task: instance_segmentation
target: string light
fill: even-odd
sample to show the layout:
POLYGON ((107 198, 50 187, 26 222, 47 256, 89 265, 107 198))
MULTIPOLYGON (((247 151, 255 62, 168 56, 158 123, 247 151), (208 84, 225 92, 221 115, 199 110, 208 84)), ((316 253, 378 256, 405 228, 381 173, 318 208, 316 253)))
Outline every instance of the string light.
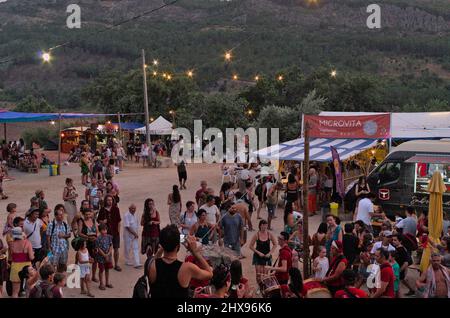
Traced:
POLYGON ((146 64, 144 64, 144 68, 146 68, 147 70, 148 66, 147 64, 146 64))
POLYGON ((172 78, 172 76, 171 75, 167 75, 167 80, 171 80, 172 78))
POLYGON ((55 125, 55 121, 51 120, 53 121, 50 121, 51 126, 52 125, 55 125))
POLYGON ((153 123, 154 119, 153 116, 152 118, 151 116, 150 121, 152 121, 153 123))
POLYGON ((231 53, 232 52, 226 52, 225 55, 225 60, 227 61, 231 61, 232 56, 231 53))
POLYGON ((42 60, 47 63, 50 62, 51 58, 51 56, 49 52, 43 52, 41 55, 42 60))
POLYGON ((157 66, 159 62, 157 61, 159 60, 154 59, 153 61, 153 65, 156 66, 157 66))
POLYGON ((337 75, 337 71, 336 70, 332 70, 330 74, 331 76, 331 77, 335 78, 337 75))
POLYGON ((187 76, 190 78, 194 77, 193 76, 193 71, 189 70, 187 73, 187 76))
POLYGON ((249 113, 247 114, 251 116, 253 113, 253 112, 250 108, 247 113, 249 113))
POLYGON ((260 78, 257 74, 254 78, 255 81, 259 81, 260 79, 260 78))
POLYGON ((152 76, 157 76, 157 72, 155 71, 154 70, 152 74, 154 75, 152 76))
POLYGON ((163 73, 162 76, 163 78, 167 78, 168 75, 165 73, 163 73))
POLYGON ((284 79, 282 75, 279 75, 277 79, 279 80, 277 81, 282 81, 284 79))
POLYGON ((173 115, 175 113, 173 112, 175 111, 171 110, 170 109, 169 114, 173 115))
POLYGON ((238 78, 238 75, 234 74, 236 75, 233 75, 232 79, 235 80, 239 79, 238 78))

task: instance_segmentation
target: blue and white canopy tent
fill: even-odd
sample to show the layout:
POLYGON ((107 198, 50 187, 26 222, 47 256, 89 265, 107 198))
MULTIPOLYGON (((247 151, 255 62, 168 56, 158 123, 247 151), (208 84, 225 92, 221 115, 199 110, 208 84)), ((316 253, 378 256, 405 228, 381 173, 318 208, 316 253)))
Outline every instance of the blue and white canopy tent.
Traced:
MULTIPOLYGON (((332 157, 330 147, 332 146, 336 148, 340 156, 341 160, 345 160, 363 151, 371 148, 377 145, 377 139, 340 139, 318 138, 310 138, 310 152, 309 159, 312 161, 327 162, 332 161, 332 157)), ((255 152, 260 158, 276 160, 281 160, 304 161, 304 138, 299 138, 297 139, 285 142, 262 149, 255 152)))

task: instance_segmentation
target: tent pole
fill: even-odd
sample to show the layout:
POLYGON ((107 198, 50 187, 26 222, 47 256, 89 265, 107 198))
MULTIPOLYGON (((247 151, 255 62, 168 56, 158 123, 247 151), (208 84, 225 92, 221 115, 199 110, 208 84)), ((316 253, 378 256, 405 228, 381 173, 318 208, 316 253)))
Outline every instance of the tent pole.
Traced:
POLYGON ((61 175, 61 148, 62 144, 61 127, 61 121, 62 117, 61 113, 59 113, 58 128, 59 135, 58 138, 59 142, 58 143, 58 175, 61 175))
POLYGON ((308 197, 309 191, 308 187, 309 179, 308 173, 309 163, 309 154, 310 150, 309 139, 309 126, 306 120, 304 123, 306 127, 303 129, 304 133, 304 153, 303 176, 303 190, 303 246, 304 246, 303 250, 306 251, 303 254, 303 274, 304 279, 308 279, 310 275, 309 252, 309 225, 308 218, 309 220, 308 201, 308 197))
POLYGON ((123 145, 123 132, 121 126, 121 121, 120 114, 118 111, 117 115, 118 119, 118 124, 119 128, 118 126, 119 132, 119 140, 121 140, 121 144, 123 145))

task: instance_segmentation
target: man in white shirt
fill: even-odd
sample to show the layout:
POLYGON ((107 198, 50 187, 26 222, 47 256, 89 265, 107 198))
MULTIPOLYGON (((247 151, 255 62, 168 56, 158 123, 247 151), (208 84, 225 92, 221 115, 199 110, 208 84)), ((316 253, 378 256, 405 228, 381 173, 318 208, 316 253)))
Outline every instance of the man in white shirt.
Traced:
POLYGON ((143 265, 140 264, 139 247, 139 237, 138 233, 140 225, 137 218, 136 213, 136 207, 133 203, 129 206, 129 210, 124 216, 124 232, 123 230, 125 258, 126 265, 130 266, 134 266, 135 268, 139 268, 143 265), (134 258, 134 263, 132 262, 134 258), (129 254, 132 253, 132 255, 129 254))
POLYGON ((371 254, 375 254, 375 253, 378 249, 382 248, 388 251, 389 252, 394 251, 396 250, 394 246, 392 244, 391 246, 392 238, 392 231, 385 231, 381 233, 382 239, 382 241, 375 242, 371 251, 371 254))
POLYGON ((356 221, 360 220, 365 224, 367 229, 372 233, 373 233, 371 222, 372 217, 377 216, 383 216, 379 213, 375 213, 374 210, 373 202, 376 198, 375 194, 371 193, 369 193, 366 198, 361 199, 359 202, 357 209, 357 214, 356 212, 354 221, 356 221))
MULTIPOLYGON (((204 209, 207 213, 207 222, 212 225, 216 226, 219 220, 220 216, 220 212, 218 208, 215 204, 215 197, 211 195, 208 195, 206 203, 200 207, 200 209, 204 209)), ((212 241, 215 243, 217 241, 218 237, 217 232, 220 228, 216 228, 212 230, 214 232, 212 241)))
POLYGON ((44 223, 39 218, 39 208, 33 208, 28 211, 26 215, 26 219, 25 220, 23 229, 27 239, 29 240, 32 246, 35 256, 33 263, 40 263, 46 255, 42 255, 43 253, 41 238, 41 229, 44 223))

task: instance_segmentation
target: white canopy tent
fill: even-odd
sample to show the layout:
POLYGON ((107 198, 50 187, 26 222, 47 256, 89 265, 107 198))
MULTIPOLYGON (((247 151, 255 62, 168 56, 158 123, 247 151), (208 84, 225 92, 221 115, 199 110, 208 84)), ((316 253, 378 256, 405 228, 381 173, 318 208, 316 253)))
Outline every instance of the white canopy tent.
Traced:
MULTIPOLYGON (((418 139, 441 138, 450 138, 450 112, 416 112, 412 113, 391 113, 391 138, 396 139, 418 139)), ((321 112, 319 116, 350 116, 367 115, 382 114, 384 113, 362 112, 321 112)))
MULTIPOLYGON (((171 135, 172 133, 173 128, 172 123, 167 120, 164 117, 160 116, 155 120, 149 124, 149 128, 150 134, 155 135, 171 135)), ((143 127, 136 129, 135 128, 135 133, 142 134, 146 134, 146 129, 144 125, 143 127)))

